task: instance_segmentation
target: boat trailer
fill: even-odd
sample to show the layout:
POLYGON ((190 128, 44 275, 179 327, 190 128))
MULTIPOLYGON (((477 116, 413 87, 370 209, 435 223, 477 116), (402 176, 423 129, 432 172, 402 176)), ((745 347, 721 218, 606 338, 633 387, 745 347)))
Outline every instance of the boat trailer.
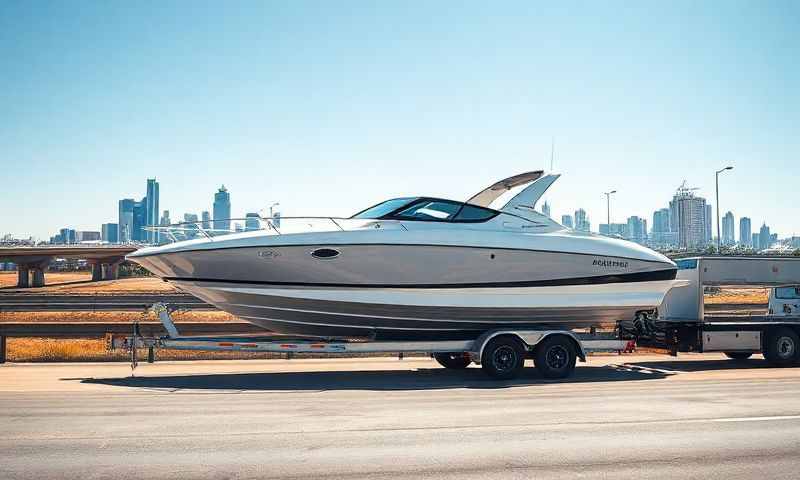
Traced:
POLYGON ((584 363, 589 352, 620 352, 632 351, 635 345, 633 341, 619 339, 616 333, 591 331, 583 333, 569 330, 503 329, 490 330, 471 340, 413 341, 375 341, 355 339, 333 339, 279 335, 182 336, 171 317, 169 307, 162 303, 155 303, 150 310, 157 314, 168 335, 160 337, 145 337, 139 334, 138 323, 134 323, 131 336, 109 335, 107 343, 110 350, 124 349, 130 352, 132 372, 138 365, 138 349, 148 348, 148 363, 154 362, 156 349, 208 351, 263 352, 287 354, 287 359, 296 354, 324 354, 336 355, 382 353, 397 353, 401 360, 406 353, 428 353, 446 368, 457 369, 465 368, 472 363, 480 365, 490 376, 500 379, 512 379, 521 373, 525 359, 533 358, 538 370, 547 378, 563 378, 572 374, 577 359, 584 363))

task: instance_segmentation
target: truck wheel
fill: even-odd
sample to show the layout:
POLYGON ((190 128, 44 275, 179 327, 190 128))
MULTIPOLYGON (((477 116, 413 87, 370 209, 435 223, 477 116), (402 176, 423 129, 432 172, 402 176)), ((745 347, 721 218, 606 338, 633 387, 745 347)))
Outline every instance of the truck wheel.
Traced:
POLYGON ((800 345, 800 340, 795 332, 791 328, 782 327, 767 333, 767 342, 764 348, 764 356, 770 364, 779 367, 789 366, 798 361, 798 348, 800 345))
POLYGON ((434 353, 434 357, 437 362, 444 367, 450 369, 465 369, 471 364, 471 360, 467 354, 463 353, 434 353))
POLYGON ((481 366, 486 373, 494 378, 506 380, 516 378, 523 371, 526 350, 521 341, 516 338, 508 336, 501 336, 491 339, 485 346, 481 358, 481 366))
POLYGON ((571 339, 563 335, 555 335, 547 338, 537 345, 534 361, 536 367, 542 376, 549 379, 554 379, 565 378, 569 376, 573 373, 576 362, 576 355, 574 345, 571 339))
POLYGON ((740 361, 745 360, 751 357, 753 353, 751 352, 724 352, 724 355, 733 360, 735 360, 740 361))

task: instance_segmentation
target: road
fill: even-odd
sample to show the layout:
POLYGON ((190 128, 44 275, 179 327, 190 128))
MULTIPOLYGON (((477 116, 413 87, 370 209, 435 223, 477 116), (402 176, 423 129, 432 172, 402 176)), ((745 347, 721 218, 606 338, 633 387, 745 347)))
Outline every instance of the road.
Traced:
POLYGON ((543 381, 532 368, 520 381, 498 383, 486 379, 478 368, 447 372, 428 359, 369 359, 164 362, 141 366, 132 379, 127 364, 49 364, 0 366, 0 478, 122 478, 137 479, 164 478, 567 478, 797 478, 800 461, 800 369, 772 369, 756 358, 739 366, 716 355, 684 355, 676 359, 660 356, 592 357, 569 382, 543 381))

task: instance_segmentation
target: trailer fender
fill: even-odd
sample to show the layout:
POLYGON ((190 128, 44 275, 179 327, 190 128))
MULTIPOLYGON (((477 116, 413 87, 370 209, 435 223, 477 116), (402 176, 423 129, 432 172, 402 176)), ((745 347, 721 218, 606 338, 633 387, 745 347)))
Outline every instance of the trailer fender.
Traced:
POLYGON ((546 338, 553 335, 563 335, 569 337, 572 341, 575 347, 577 356, 582 362, 586 362, 586 353, 582 344, 575 334, 571 331, 559 330, 494 330, 485 333, 475 340, 472 351, 468 352, 473 362, 477 364, 480 364, 484 348, 489 341, 494 338, 503 335, 508 335, 513 336, 522 341, 528 352, 533 351, 537 345, 546 338))

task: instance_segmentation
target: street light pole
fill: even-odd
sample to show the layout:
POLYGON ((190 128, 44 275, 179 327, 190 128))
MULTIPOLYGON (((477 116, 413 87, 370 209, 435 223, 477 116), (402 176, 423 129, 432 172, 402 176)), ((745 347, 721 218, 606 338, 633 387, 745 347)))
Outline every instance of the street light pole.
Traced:
POLYGON ((734 168, 732 166, 728 166, 715 172, 716 173, 716 179, 715 183, 716 189, 716 200, 717 206, 716 212, 717 234, 717 253, 720 253, 721 247, 720 222, 720 215, 719 192, 719 174, 727 170, 731 170, 734 168))
POLYGON ((610 222, 610 196, 615 193, 616 193, 616 189, 608 192, 604 192, 607 198, 607 225, 608 231, 609 237, 611 233, 610 222))

